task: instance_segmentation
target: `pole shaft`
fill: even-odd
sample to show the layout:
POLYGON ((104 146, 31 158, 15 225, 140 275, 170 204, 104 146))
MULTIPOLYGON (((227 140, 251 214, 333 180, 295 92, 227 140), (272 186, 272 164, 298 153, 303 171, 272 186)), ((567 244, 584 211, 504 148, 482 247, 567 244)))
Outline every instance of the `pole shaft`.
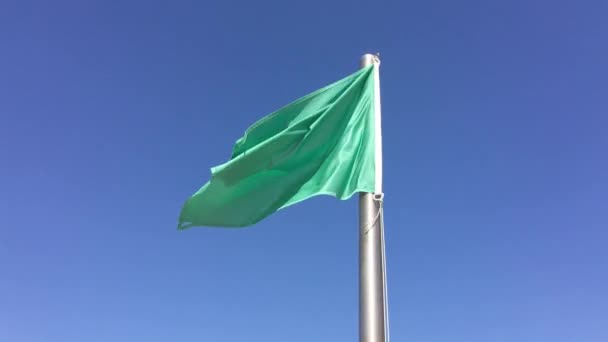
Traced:
MULTIPOLYGON (((359 342, 385 342, 387 334, 386 327, 385 302, 385 289, 383 268, 384 260, 383 240, 384 236, 383 231, 381 202, 374 200, 374 193, 361 193, 359 200, 359 218, 360 224, 359 241, 359 342)), ((376 62, 375 56, 367 54, 361 58, 361 67, 366 67, 376 62)), ((377 168, 375 172, 381 172, 381 168, 377 168)), ((374 97, 379 100, 379 93, 374 97)), ((379 103, 375 110, 379 111, 379 103)), ((380 88, 376 87, 376 92, 380 88)))

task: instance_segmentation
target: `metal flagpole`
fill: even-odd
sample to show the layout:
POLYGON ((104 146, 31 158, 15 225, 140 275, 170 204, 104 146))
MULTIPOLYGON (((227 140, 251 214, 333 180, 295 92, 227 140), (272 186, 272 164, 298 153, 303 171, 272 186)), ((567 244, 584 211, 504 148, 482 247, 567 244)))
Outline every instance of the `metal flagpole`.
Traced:
POLYGON ((360 342, 388 342, 388 312, 386 286, 386 269, 384 243, 384 232, 382 202, 383 198, 382 185, 382 155, 381 114, 379 76, 379 68, 380 62, 378 57, 367 53, 361 59, 361 67, 366 67, 374 64, 374 102, 375 124, 375 193, 360 193, 359 208, 360 212, 359 253, 359 338, 360 342))

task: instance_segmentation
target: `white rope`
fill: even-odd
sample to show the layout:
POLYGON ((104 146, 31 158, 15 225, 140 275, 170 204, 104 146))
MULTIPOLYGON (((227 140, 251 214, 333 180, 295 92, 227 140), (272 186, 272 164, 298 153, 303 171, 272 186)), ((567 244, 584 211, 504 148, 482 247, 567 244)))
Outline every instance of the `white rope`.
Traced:
MULTIPOLYGON (((385 338, 386 342, 390 342, 390 336, 389 313, 388 300, 387 277, 386 255, 385 240, 384 227, 383 214, 380 218, 380 222, 381 228, 380 230, 382 262, 383 285, 384 311, 385 333, 385 338)), ((380 208, 379 212, 383 210, 383 202, 380 202, 380 208)), ((382 198, 383 200, 383 193, 382 198)))

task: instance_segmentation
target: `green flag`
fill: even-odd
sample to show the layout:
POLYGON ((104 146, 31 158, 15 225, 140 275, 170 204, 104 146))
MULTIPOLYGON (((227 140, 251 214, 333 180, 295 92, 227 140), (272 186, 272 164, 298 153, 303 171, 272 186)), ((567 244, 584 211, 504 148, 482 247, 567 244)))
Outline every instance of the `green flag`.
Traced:
POLYGON ((252 225, 278 210, 317 195, 331 195, 341 199, 347 199, 357 192, 373 192, 375 179, 374 136, 374 66, 369 66, 343 79, 303 97, 256 122, 245 133, 236 143, 230 161, 211 169, 211 180, 187 200, 180 214, 178 229, 184 229, 195 226, 239 227, 252 225))

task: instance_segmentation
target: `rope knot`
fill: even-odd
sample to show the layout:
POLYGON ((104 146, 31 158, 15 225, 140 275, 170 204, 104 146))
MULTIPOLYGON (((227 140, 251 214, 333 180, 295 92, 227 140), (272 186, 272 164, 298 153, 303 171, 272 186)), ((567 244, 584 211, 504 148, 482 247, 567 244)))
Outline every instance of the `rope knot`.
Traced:
POLYGON ((383 205, 384 193, 374 193, 373 196, 373 201, 378 203, 379 205, 378 206, 377 213, 374 219, 367 229, 365 230, 364 234, 367 235, 371 229, 375 226, 379 219, 383 210, 383 205))

